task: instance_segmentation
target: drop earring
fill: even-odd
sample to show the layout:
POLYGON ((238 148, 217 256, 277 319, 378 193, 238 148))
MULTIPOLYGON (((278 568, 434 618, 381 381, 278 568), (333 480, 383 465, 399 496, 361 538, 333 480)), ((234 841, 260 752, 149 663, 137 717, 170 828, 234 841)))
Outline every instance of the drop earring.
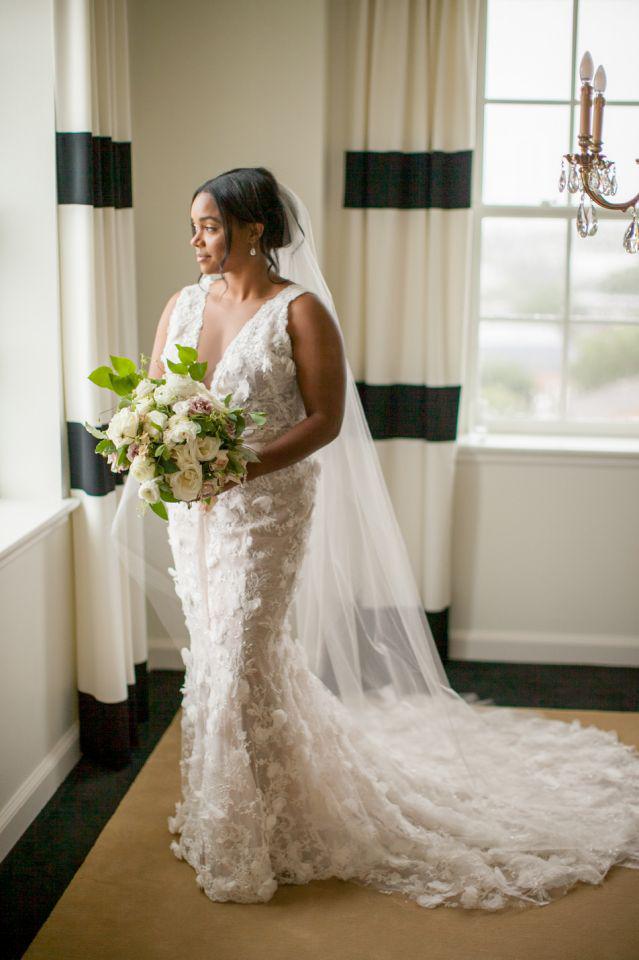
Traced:
POLYGON ((256 254, 256 250, 254 246, 251 246, 250 251, 249 251, 251 256, 255 256, 256 254))

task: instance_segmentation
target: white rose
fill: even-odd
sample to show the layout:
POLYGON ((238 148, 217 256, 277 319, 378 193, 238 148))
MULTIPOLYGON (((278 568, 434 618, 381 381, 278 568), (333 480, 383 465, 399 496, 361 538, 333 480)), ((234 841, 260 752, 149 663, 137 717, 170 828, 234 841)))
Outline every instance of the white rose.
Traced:
POLYGON ((174 443, 178 443, 195 440, 201 430, 201 425, 187 418, 175 416, 171 416, 168 420, 167 424, 164 430, 164 439, 169 442, 174 443))
POLYGON ((133 396, 139 399, 146 397, 153 393, 156 388, 156 386, 150 379, 146 378, 140 381, 133 391, 133 396))
POLYGON ((202 467, 198 464, 194 463, 183 470, 168 475, 169 482, 174 496, 179 500, 183 500, 188 501, 196 499, 200 492, 202 484, 202 467))
POLYGON ((208 461, 212 459, 217 455, 221 445, 220 439, 212 436, 206 436, 202 437, 198 437, 195 442, 195 447, 197 458, 202 461, 208 461))
POLYGON ((146 457, 136 456, 132 462, 130 468, 130 474, 140 483, 153 479, 155 475, 155 465, 152 460, 146 457))
POLYGON ((172 450, 176 464, 182 470, 189 466, 197 465, 198 461, 193 442, 186 442, 173 447, 172 450))
POLYGON ((160 437, 168 419, 168 415, 159 410, 151 410, 146 417, 146 427, 147 431, 152 438, 156 439, 160 437))
POLYGON ((117 447, 121 446, 124 442, 129 442, 137 436, 139 422, 139 418, 137 412, 128 407, 125 407, 115 413, 106 431, 106 435, 117 447))
POLYGON ((154 503, 160 501, 159 480, 157 479, 150 479, 141 483, 141 484, 138 490, 138 497, 148 503, 154 503))

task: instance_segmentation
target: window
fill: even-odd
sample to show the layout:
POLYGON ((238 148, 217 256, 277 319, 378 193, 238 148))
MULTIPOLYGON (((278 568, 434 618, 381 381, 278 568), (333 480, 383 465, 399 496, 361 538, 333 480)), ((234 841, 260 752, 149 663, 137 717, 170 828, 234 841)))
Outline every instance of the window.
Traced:
POLYGON ((473 350, 474 370, 468 380, 471 399, 471 428, 494 433, 531 433, 639 437, 639 255, 625 252, 622 241, 632 214, 595 207, 599 226, 595 237, 579 238, 574 221, 582 194, 559 190, 562 155, 578 151, 580 63, 584 51, 590 50, 596 67, 602 63, 608 73, 603 128, 603 154, 615 161, 618 189, 611 202, 629 200, 639 189, 639 80, 634 49, 639 30, 639 0, 484 0, 480 41, 476 167, 474 173, 475 251, 473 350))

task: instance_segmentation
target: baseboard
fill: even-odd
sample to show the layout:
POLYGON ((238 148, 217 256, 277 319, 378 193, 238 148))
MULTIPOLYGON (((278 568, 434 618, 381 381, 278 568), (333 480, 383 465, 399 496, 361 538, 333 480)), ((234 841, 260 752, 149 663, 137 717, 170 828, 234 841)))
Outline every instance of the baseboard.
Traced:
POLYGON ((47 803, 80 759, 81 755, 79 744, 79 726, 77 720, 59 740, 53 748, 43 759, 15 793, 0 812, 0 862, 4 859, 47 803))
MULTIPOLYGON (((449 638, 449 658, 454 660, 510 662, 515 663, 568 664, 639 667, 639 637, 572 634, 553 634, 506 631, 451 630, 449 638)), ((170 640, 163 638, 149 638, 149 669, 184 670, 184 665, 176 645, 170 640)), ((182 645, 189 645, 186 639, 182 645)))
POLYGON ((614 636, 571 634, 558 634, 504 631, 455 630, 451 628, 449 638, 449 658, 456 660, 508 662, 517 663, 564 664, 576 664, 600 666, 622 666, 639 667, 639 636, 614 636))

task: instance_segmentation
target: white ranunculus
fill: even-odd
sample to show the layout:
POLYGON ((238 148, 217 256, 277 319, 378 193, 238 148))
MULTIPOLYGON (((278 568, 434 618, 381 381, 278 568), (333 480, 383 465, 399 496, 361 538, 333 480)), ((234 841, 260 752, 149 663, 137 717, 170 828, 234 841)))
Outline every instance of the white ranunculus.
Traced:
POLYGON ((133 396, 138 399, 141 399, 148 396, 153 393, 157 386, 148 378, 143 378, 133 390, 133 396))
POLYGON ((164 440, 173 443, 180 443, 186 441, 194 441, 201 430, 201 425, 185 417, 171 416, 168 421, 164 429, 164 440))
POLYGON ((146 417, 146 427, 147 431, 152 438, 156 439, 160 437, 168 419, 168 415, 159 410, 151 410, 146 417))
POLYGON ((191 377, 182 375, 172 375, 164 384, 156 387, 154 394, 156 403, 163 405, 173 404, 177 401, 185 400, 193 396, 202 395, 209 396, 208 390, 201 382, 193 380, 191 377))
POLYGON ((190 397, 189 399, 179 400, 176 401, 172 404, 174 413, 179 416, 185 416, 188 411, 190 403, 190 397))
POLYGON ((139 423, 139 417, 137 412, 128 407, 125 407, 115 413, 111 420, 106 432, 107 437, 114 443, 116 447, 120 447, 124 442, 130 442, 137 434, 139 423))
POLYGON ((136 412, 141 416, 146 414, 154 408, 155 402, 152 396, 148 396, 136 401, 135 406, 136 412))
POLYGON ((138 497, 148 503, 155 503, 160 500, 159 479, 149 479, 142 482, 138 490, 138 497))
POLYGON ((196 499, 200 492, 202 484, 202 469, 199 464, 193 463, 182 470, 168 475, 169 482, 174 495, 178 500, 189 501, 196 499))
POLYGON ((142 483, 151 480, 155 475, 155 466, 154 461, 146 457, 136 456, 131 464, 129 472, 138 482, 142 483))
POLYGON ((197 458, 202 461, 207 461, 211 460, 217 455, 221 445, 220 439, 212 436, 205 436, 196 438, 195 447, 197 458))

